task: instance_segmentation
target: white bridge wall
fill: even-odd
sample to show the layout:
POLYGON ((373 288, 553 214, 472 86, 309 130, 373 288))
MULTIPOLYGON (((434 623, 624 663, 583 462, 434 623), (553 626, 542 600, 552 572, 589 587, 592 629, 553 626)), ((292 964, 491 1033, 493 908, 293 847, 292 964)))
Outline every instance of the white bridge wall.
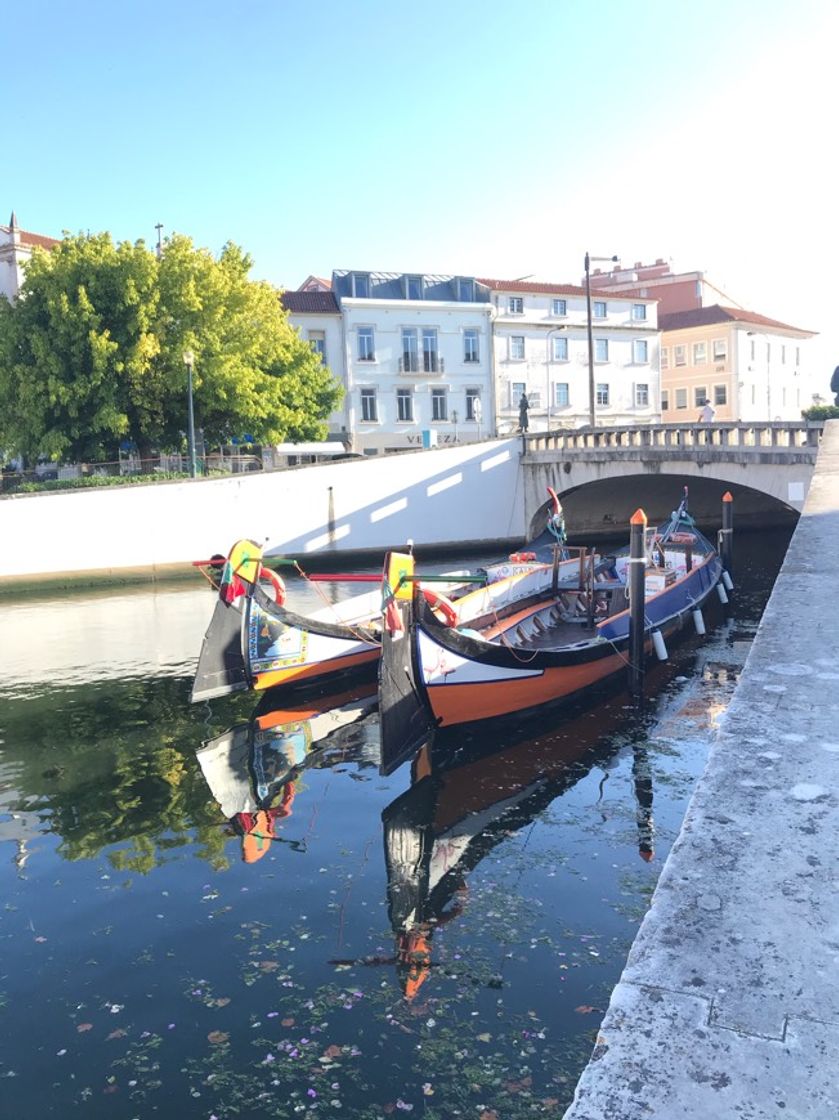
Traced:
POLYGON ((235 539, 246 537, 267 542, 265 550, 299 557, 332 551, 381 550, 413 539, 416 544, 449 545, 523 539, 526 523, 519 464, 520 441, 511 439, 267 473, 238 475, 220 479, 163 483, 8 497, 0 501, 0 580, 35 575, 164 568, 227 552, 235 539))

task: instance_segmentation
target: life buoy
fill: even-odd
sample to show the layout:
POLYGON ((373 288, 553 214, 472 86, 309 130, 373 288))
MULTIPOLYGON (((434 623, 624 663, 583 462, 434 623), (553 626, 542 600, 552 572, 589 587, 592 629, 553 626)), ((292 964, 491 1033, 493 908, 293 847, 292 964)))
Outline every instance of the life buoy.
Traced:
POLYGON ((509 555, 509 560, 514 563, 521 563, 534 562, 536 559, 536 554, 532 551, 525 551, 521 552, 516 552, 509 555))
POLYGON ((270 584, 274 591, 276 605, 281 606, 284 604, 286 596, 286 588, 284 582, 279 574, 271 569, 262 566, 260 570, 260 574, 259 578, 270 584))
POLYGON ((422 591, 423 596, 433 610, 437 612, 443 616, 443 621, 450 627, 454 627, 457 623, 458 616, 456 607, 448 598, 429 588, 423 588, 422 591))

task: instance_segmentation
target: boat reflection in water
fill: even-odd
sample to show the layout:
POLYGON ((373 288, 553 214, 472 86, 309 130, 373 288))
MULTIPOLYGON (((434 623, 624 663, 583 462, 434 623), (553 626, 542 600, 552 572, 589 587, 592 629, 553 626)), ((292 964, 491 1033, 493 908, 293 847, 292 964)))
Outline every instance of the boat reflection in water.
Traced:
MULTIPOLYGON (((587 775, 594 766, 615 765, 620 755, 632 749, 639 854, 647 863, 653 856, 652 779, 644 742, 599 748, 609 721, 598 717, 594 735, 590 719, 564 724, 559 732, 507 743, 438 737, 432 745, 424 745, 411 764, 411 787, 384 810, 383 818, 389 916, 397 944, 397 965, 404 996, 412 1000, 432 969, 432 940, 435 930, 459 915, 467 902, 467 875, 500 843, 531 822, 556 799, 587 775)), ((626 714, 616 703, 613 715, 624 719, 626 714)))
MULTIPOLYGON (((467 902, 469 873, 500 843, 525 826, 597 766, 605 775, 631 750, 638 852, 646 862, 653 858, 652 778, 642 727, 625 730, 627 719, 626 696, 619 696, 601 706, 595 719, 589 714, 552 727, 543 720, 518 734, 468 736, 462 732, 442 732, 421 747, 410 764, 410 786, 382 811, 389 921, 395 938, 394 954, 330 961, 336 965, 395 965, 404 997, 413 1000, 433 969, 432 946, 435 930, 460 915, 467 902)), ((232 829, 242 837, 243 860, 257 862, 278 838, 301 851, 306 843, 282 838, 280 823, 292 813, 296 780, 306 769, 350 762, 379 766, 379 729, 375 714, 375 687, 337 695, 307 705, 264 711, 205 744, 197 754, 204 774, 232 829)))
POLYGON ((271 707, 270 701, 261 703, 250 721, 238 724, 204 744, 196 753, 205 780, 232 830, 242 838, 242 859, 250 864, 264 857, 274 840, 280 840, 301 851, 306 842, 286 840, 277 833, 281 821, 291 815, 299 775, 308 767, 323 767, 351 760, 372 766, 378 765, 378 727, 370 718, 376 710, 376 686, 372 682, 350 690, 281 708, 271 707))

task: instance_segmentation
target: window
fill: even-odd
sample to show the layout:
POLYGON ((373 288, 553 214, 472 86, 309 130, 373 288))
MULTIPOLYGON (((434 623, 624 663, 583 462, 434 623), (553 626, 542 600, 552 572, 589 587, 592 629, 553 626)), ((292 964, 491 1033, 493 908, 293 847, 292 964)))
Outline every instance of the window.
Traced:
POLYGON ((676 366, 686 366, 686 345, 678 345, 674 347, 674 361, 676 366))
POLYGON ((568 339, 565 337, 552 337, 552 361, 563 362, 568 361, 568 339))
POLYGON ((445 389, 432 389, 432 421, 445 421, 447 418, 447 394, 445 389))
POLYGON ((797 367, 800 363, 800 348, 796 346, 795 353, 795 363, 797 367))
POLYGON ((725 361, 727 357, 727 344, 725 339, 719 339, 713 341, 712 345, 714 361, 725 361))
POLYGON ((570 396, 569 383, 565 383, 559 382, 554 385, 554 402, 556 407, 562 408, 570 406, 570 396))
POLYGON ((439 364, 437 330, 434 328, 423 328, 422 334, 423 352, 423 367, 425 373, 439 371, 439 364))
POLYGON ((419 368, 417 332, 412 328, 404 328, 402 331, 402 368, 404 372, 417 372, 419 368))
POLYGON ((727 386, 723 384, 714 386, 714 405, 727 405, 727 386))
POLYGON ((553 299, 551 302, 551 314, 556 317, 565 317, 567 314, 567 301, 564 299, 553 299))
POLYGON ((464 332, 464 363, 477 363, 479 360, 479 333, 477 329, 466 329, 464 332))
POLYGON ((699 342, 693 344, 693 364, 696 365, 706 364, 707 360, 707 347, 705 341, 699 342))
POLYGON ((407 275, 405 278, 405 286, 406 298, 410 300, 421 300, 423 297, 423 279, 421 275, 407 275))
POLYGON ((526 382, 512 382, 510 385, 510 397, 509 408, 518 408, 520 398, 526 389, 526 382))
POLYGON ((669 349, 665 347, 662 347, 660 353, 660 365, 662 370, 667 370, 669 367, 669 349))
POLYGON ((508 312, 512 314, 523 314, 523 297, 508 297, 508 312))
POLYGON ((635 387, 635 403, 636 407, 643 408, 648 407, 649 403, 649 387, 647 383, 637 383, 635 387))
POLYGON ((458 278, 457 285, 457 300, 464 302, 474 302, 475 298, 474 284, 474 280, 470 278, 458 278))
POLYGON ((750 360, 755 362, 756 354, 756 344, 753 338, 750 343, 750 360))
POLYGON ((358 361, 375 361, 374 330, 372 327, 358 327, 358 361))
POLYGON ((370 284, 369 274, 359 273, 352 273, 352 295, 356 298, 369 298, 370 284))
POLYGON ((363 422, 376 422, 378 419, 377 409, 376 390, 372 388, 363 388, 361 391, 361 418, 363 422))
POLYGON ((702 386, 694 387, 694 403, 695 407, 702 407, 708 396, 706 387, 702 386))
POLYGON ((326 366, 325 341, 325 331, 320 331, 310 330, 308 333, 308 340, 313 351, 319 355, 322 364, 326 366))
POLYGON ((595 361, 600 362, 608 362, 609 356, 608 339, 595 339, 595 361))
POLYGON ((766 347, 766 359, 768 365, 771 360, 771 343, 767 342, 766 347))
POLYGON ((414 420, 413 411, 413 395, 411 390, 405 389, 397 389, 397 417, 400 422, 410 422, 414 420))
POLYGON ((481 415, 480 393, 478 389, 466 389, 466 420, 479 422, 481 415))
POLYGON ((609 387, 608 383, 598 383, 596 386, 596 404, 603 406, 609 406, 609 387))
POLYGON ((524 360, 525 356, 525 340, 524 336, 511 336, 509 343, 509 354, 510 360, 524 360))
POLYGON ((633 342, 633 362, 636 364, 648 364, 648 340, 636 339, 633 342))
POLYGON ((782 344, 781 349, 781 364, 786 364, 786 346, 782 344))
POLYGON ((644 304, 633 304, 632 309, 632 319, 635 321, 646 321, 647 317, 647 306, 644 304))
POLYGON ((669 411, 669 394, 668 390, 661 390, 661 411, 669 411))
POLYGON ((606 318, 607 312, 607 305, 605 301, 595 301, 593 304, 593 317, 600 319, 606 318))
POLYGON ((677 410, 686 410, 687 408, 688 401, 686 388, 679 388, 675 390, 675 406, 677 410))

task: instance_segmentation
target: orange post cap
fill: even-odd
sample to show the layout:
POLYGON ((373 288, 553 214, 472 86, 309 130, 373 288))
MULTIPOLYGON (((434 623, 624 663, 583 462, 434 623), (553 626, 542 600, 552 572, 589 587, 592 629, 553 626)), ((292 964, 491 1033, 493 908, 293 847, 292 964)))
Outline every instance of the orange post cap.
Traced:
POLYGON ((647 521, 646 513, 640 508, 635 511, 630 520, 630 525, 635 525, 642 524, 646 525, 647 521))
POLYGON ((732 502, 733 498, 730 492, 726 491, 722 498, 722 502, 732 502))

